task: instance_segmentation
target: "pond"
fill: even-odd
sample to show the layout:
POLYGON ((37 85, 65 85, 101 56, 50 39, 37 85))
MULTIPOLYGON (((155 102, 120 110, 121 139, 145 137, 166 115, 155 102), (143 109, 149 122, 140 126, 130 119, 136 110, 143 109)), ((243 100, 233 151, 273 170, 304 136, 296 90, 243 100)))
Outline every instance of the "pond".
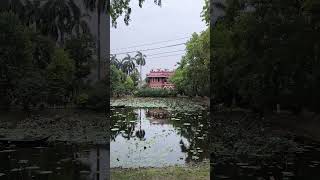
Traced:
POLYGON ((42 111, 34 111, 30 113, 14 110, 6 112, 0 111, 0 180, 41 179, 59 180, 70 179, 89 180, 93 179, 106 180, 108 176, 109 162, 109 156, 108 135, 108 131, 105 114, 89 111, 84 111, 69 109, 50 109, 42 111), (42 141, 46 137, 48 137, 48 141, 42 141), (11 140, 11 143, 7 143, 6 139, 11 140), (38 142, 39 138, 42 142, 38 142))
POLYGON ((176 165, 186 165, 190 163, 197 163, 209 159, 208 144, 208 115, 207 111, 202 111, 190 113, 182 112, 169 111, 165 109, 157 108, 132 108, 127 107, 123 108, 111 108, 111 117, 110 152, 110 164, 111 168, 115 168, 119 167, 124 168, 155 167, 162 167, 176 165))
MULTIPOLYGON (((257 118, 256 114, 243 111, 236 111, 230 112, 226 111, 224 112, 215 112, 213 118, 213 127, 214 131, 210 131, 211 149, 215 151, 211 155, 211 177, 216 180, 224 179, 233 180, 319 180, 320 164, 320 142, 317 142, 315 137, 301 132, 306 132, 294 128, 290 128, 289 124, 280 125, 279 121, 286 122, 286 117, 293 124, 297 122, 289 118, 289 114, 275 114, 267 116, 265 119, 257 118)), ((301 122, 306 121, 299 118, 301 122)))
MULTIPOLYGON (((271 155, 260 156, 256 155, 251 155, 241 158, 235 158, 229 155, 219 155, 218 159, 225 159, 222 161, 211 164, 211 177, 217 180, 287 180, 319 180, 320 174, 320 143, 305 137, 295 137, 294 140, 299 146, 299 150, 292 152, 288 152, 284 151, 275 153, 271 155)), ((213 155, 212 153, 212 159, 216 159, 213 155)))
POLYGON ((14 145, 0 145, 0 180, 18 180, 22 179, 26 180, 31 179, 70 180, 68 179, 87 180, 96 179, 103 180, 107 180, 109 164, 109 152, 108 147, 101 145, 78 145, 66 143, 57 143, 36 147, 17 147, 14 145))

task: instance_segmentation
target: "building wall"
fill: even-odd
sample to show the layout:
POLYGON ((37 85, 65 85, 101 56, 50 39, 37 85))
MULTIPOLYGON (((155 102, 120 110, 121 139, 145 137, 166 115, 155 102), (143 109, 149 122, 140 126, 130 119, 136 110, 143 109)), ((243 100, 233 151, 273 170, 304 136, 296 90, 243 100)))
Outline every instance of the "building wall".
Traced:
POLYGON ((155 71, 152 71, 147 75, 148 79, 148 87, 153 88, 169 89, 173 89, 174 87, 174 85, 173 84, 169 82, 169 78, 173 75, 173 72, 159 71, 153 72, 155 71))

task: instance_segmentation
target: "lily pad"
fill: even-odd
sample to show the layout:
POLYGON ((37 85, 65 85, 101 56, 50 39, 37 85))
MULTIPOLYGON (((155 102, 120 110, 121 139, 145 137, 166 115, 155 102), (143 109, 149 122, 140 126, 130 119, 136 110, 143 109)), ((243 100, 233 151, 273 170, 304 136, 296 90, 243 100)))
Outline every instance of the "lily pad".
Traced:
POLYGON ((118 128, 114 128, 110 130, 112 131, 115 132, 113 131, 118 131, 120 129, 118 128))

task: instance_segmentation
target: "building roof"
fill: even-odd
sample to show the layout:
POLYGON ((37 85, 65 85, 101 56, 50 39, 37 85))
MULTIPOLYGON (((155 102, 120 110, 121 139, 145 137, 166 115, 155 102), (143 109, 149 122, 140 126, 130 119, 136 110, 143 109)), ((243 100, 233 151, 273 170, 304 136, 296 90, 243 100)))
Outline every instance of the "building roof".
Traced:
POLYGON ((149 74, 146 75, 146 77, 169 77, 174 74, 174 71, 170 71, 166 69, 164 70, 158 69, 155 71, 156 70, 151 70, 149 74))

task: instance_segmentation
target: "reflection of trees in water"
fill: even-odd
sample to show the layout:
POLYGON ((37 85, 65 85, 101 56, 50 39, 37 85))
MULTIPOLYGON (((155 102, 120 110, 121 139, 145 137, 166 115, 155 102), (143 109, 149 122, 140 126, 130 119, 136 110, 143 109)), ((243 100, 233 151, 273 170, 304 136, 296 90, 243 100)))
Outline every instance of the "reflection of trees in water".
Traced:
POLYGON ((111 131, 111 135, 110 136, 111 140, 115 141, 116 137, 121 134, 123 138, 130 140, 130 138, 136 137, 140 139, 140 140, 144 140, 145 134, 145 130, 142 129, 141 122, 142 118, 141 113, 141 109, 139 109, 139 121, 140 127, 139 125, 139 130, 135 131, 135 130, 137 115, 132 108, 124 108, 120 109, 117 109, 113 111, 112 110, 112 115, 119 114, 116 116, 112 116, 111 119, 111 127, 114 128, 116 127, 120 129, 116 131, 111 131), (120 123, 118 122, 121 121, 120 123))
POLYGON ((146 117, 151 117, 157 119, 166 119, 170 117, 170 115, 169 111, 168 111, 164 109, 158 108, 154 108, 152 109, 148 109, 146 112, 146 117))
MULTIPOLYGON (((167 122, 173 125, 177 134, 186 139, 188 143, 181 139, 180 143, 181 151, 182 152, 187 154, 186 162, 196 161, 191 157, 196 156, 199 158, 197 161, 201 161, 208 157, 209 153, 208 147, 208 137, 207 133, 209 129, 209 123, 207 111, 190 114, 179 113, 173 112, 174 117, 181 119, 179 121, 167 120, 167 122), (191 151, 197 148, 204 152, 195 154, 191 151), (190 123, 190 126, 186 126, 183 124, 187 122, 190 123), (198 139, 198 137, 203 137, 203 139, 198 139), (203 134, 207 134, 204 137, 203 134), (201 117, 198 116, 201 115, 201 117)), ((125 109, 119 109, 118 113, 126 115, 126 118, 120 116, 112 117, 112 127, 120 120, 126 120, 125 122, 119 123, 119 130, 115 132, 111 132, 111 138, 115 139, 120 133, 124 138, 129 139, 135 136, 141 140, 145 140, 145 136, 146 132, 142 129, 141 122, 141 109, 139 109, 139 129, 135 131, 135 123, 129 122, 137 119, 137 115, 132 108, 127 108, 125 109)), ((169 117, 172 115, 166 110, 158 108, 152 109, 146 109, 146 117, 160 118, 169 117)))
POLYGON ((187 139, 189 146, 187 146, 185 142, 181 139, 180 142, 181 152, 187 153, 186 163, 193 161, 195 161, 192 157, 195 156, 200 159, 196 160, 201 161, 208 157, 209 153, 208 138, 207 131, 208 133, 209 124, 207 112, 202 112, 200 113, 195 113, 190 115, 186 115, 178 112, 177 116, 182 120, 178 121, 172 121, 172 123, 176 130, 178 134, 187 139), (193 150, 197 151, 200 150, 204 152, 194 154, 193 150), (186 122, 190 123, 190 126, 188 126, 182 125, 186 122), (198 139, 198 137, 203 137, 203 139, 198 139), (197 116, 201 115, 201 118, 197 116), (204 137, 203 134, 207 134, 204 137), (199 149, 197 150, 197 148, 201 148, 199 149))
MULTIPOLYGON (((15 148, 15 152, 7 154, 8 153, 0 153, 0 171, 4 172, 10 172, 10 177, 7 178, 12 179, 39 179, 43 178, 40 174, 16 172, 11 172, 9 171, 13 169, 25 168, 27 166, 32 166, 40 168, 39 172, 42 172, 42 170, 54 170, 58 172, 51 175, 51 179, 81 179, 80 175, 80 171, 88 171, 90 172, 94 162, 89 161, 90 156, 83 151, 87 151, 91 152, 91 146, 85 145, 81 145, 61 143, 57 143, 55 144, 51 144, 44 149, 40 149, 33 147, 26 148, 22 148, 18 146, 15 148), (22 164, 18 162, 21 160, 28 160, 27 164, 22 164)), ((3 145, 0 150, 9 149, 9 147, 3 145)), ((1 177, 0 179, 8 179, 5 177, 1 177)))
POLYGON ((136 136, 141 140, 145 140, 145 130, 142 129, 141 124, 142 117, 141 114, 141 107, 139 110, 139 129, 140 130, 136 131, 136 136))
POLYGON ((122 136, 123 137, 129 140, 131 138, 136 136, 134 135, 135 129, 135 122, 137 115, 132 108, 119 108, 114 110, 110 113, 112 114, 111 121, 111 128, 119 128, 119 130, 110 132, 110 139, 114 141, 115 141, 116 137, 121 134, 122 136), (119 114, 116 116, 114 115, 119 114))

